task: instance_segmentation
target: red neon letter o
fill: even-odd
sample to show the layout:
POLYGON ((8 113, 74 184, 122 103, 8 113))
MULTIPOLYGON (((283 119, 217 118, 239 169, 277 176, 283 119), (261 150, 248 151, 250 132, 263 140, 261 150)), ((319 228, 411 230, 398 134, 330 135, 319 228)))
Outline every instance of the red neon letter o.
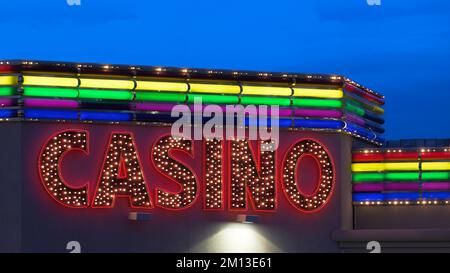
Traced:
POLYGON ((297 209, 304 212, 313 212, 318 210, 325 206, 332 194, 334 185, 334 169, 332 159, 325 147, 321 144, 315 141, 307 139, 296 143, 288 149, 282 167, 282 182, 283 190, 289 202, 297 209), (320 172, 319 181, 317 189, 313 195, 305 195, 299 190, 296 179, 299 160, 305 156, 310 156, 317 160, 320 172))

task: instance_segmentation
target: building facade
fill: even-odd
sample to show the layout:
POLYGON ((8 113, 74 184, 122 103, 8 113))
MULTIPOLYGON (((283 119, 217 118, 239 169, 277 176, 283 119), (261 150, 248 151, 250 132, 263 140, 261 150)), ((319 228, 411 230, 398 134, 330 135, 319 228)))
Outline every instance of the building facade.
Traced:
POLYGON ((414 147, 383 147, 383 96, 340 75, 295 74, 154 67, 30 61, 0 61, 1 120, 2 144, 0 181, 2 188, 0 202, 0 250, 4 252, 66 252, 77 250, 84 252, 316 252, 367 251, 367 243, 374 240, 381 245, 382 251, 404 251, 447 250, 447 195, 450 169, 448 143, 421 145, 414 147), (279 136, 275 150, 265 140, 217 139, 206 136, 196 140, 173 136, 171 129, 179 117, 170 114, 175 105, 193 113, 191 130, 208 124, 209 117, 194 115, 206 110, 211 104, 223 109, 225 123, 248 129, 252 122, 251 118, 239 119, 225 105, 257 106, 257 112, 264 106, 278 106, 277 112, 256 113, 268 119, 278 114, 279 136), (199 111, 194 104, 200 99, 203 104, 199 111))

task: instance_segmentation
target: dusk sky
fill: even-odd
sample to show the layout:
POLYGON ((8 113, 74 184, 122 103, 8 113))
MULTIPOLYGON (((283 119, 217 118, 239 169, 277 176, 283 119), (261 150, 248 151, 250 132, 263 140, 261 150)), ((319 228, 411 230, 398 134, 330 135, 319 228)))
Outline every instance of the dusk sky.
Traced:
POLYGON ((69 6, 65 0, 0 0, 0 25, 3 30, 0 59, 26 59, 131 64, 207 68, 239 69, 265 71, 309 73, 330 73, 343 75, 386 95, 386 139, 413 138, 450 138, 450 0, 381 0, 381 6, 369 6, 366 0, 295 0, 259 1, 230 0, 186 1, 112 0, 81 0, 81 6, 69 6))

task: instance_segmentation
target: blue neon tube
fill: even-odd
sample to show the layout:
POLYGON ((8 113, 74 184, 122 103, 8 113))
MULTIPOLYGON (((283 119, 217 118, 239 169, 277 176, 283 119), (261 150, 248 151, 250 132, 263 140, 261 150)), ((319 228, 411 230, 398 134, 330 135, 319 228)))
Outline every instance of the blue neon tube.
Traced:
POLYGON ((341 129, 343 128, 345 124, 343 121, 337 120, 322 120, 302 119, 295 119, 294 122, 295 127, 310 128, 332 129, 341 129))
POLYGON ((25 109, 24 112, 24 117, 26 118, 39 119, 54 119, 73 120, 77 120, 78 118, 77 113, 76 111, 64 110, 52 110, 30 109, 25 109))
POLYGON ((108 121, 132 121, 134 116, 130 113, 125 113, 105 112, 92 112, 84 111, 80 113, 80 119, 83 120, 87 120, 108 121))

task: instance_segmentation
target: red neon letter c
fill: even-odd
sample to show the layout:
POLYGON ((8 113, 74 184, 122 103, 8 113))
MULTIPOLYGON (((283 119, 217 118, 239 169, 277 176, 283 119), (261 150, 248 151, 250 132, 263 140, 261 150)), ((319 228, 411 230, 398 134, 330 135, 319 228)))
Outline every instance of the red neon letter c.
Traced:
POLYGON ((65 182, 61 175, 61 170, 60 163, 63 157, 70 151, 81 151, 88 155, 88 135, 86 131, 82 130, 69 130, 60 132, 50 138, 43 147, 40 153, 38 164, 40 178, 47 192, 58 202, 63 205, 74 208, 84 208, 88 206, 88 186, 87 184, 79 188, 72 187, 65 182))

